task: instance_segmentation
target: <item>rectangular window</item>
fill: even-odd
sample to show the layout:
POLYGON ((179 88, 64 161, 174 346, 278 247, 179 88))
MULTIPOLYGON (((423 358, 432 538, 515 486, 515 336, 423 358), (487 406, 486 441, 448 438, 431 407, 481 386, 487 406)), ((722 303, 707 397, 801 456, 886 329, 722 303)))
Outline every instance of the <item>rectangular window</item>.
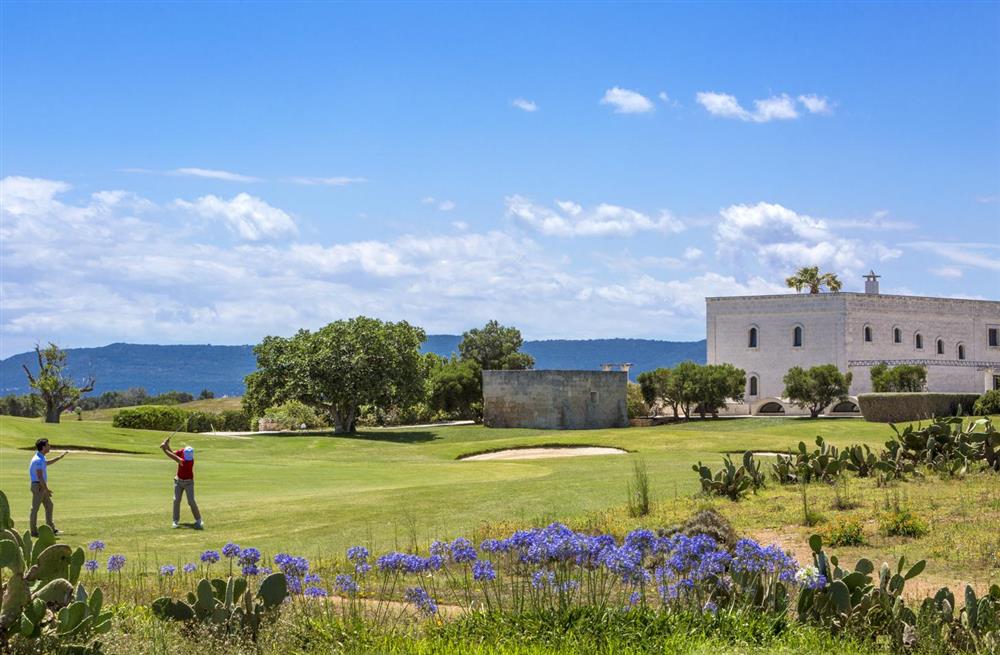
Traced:
POLYGON ((991 347, 996 347, 1000 346, 1000 328, 994 327, 989 327, 988 330, 988 345, 991 347))

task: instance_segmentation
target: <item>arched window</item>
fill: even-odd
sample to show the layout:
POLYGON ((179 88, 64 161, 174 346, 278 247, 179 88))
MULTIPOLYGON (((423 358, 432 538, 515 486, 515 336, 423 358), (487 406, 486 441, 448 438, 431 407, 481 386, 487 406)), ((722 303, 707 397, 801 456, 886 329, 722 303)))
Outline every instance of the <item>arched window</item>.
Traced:
POLYGON ((863 331, 863 337, 864 341, 869 343, 873 341, 873 337, 872 330, 871 326, 865 325, 863 331))
POLYGON ((795 326, 793 330, 793 347, 801 347, 803 339, 803 330, 801 326, 795 326))
POLYGON ((923 341, 922 336, 919 332, 914 334, 914 344, 916 349, 923 349, 923 341))
POLYGON ((939 339, 936 340, 936 354, 943 355, 944 353, 944 344, 943 340, 939 338, 939 339))
POLYGON ((902 343, 902 333, 900 328, 896 327, 893 330, 893 343, 902 343))
POLYGON ((758 396, 758 380, 757 376, 750 376, 748 382, 748 396, 758 396))
POLYGON ((959 343, 957 347, 957 351, 958 359, 961 360, 965 360, 965 349, 964 344, 959 343))
POLYGON ((758 348, 758 328, 755 326, 751 326, 748 331, 748 348, 758 348))

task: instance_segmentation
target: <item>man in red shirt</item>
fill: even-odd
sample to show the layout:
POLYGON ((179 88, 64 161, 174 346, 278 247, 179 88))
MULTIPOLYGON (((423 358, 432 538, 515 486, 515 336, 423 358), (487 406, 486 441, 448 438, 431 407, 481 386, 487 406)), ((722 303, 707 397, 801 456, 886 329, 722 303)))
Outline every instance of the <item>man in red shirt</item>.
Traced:
POLYGON ((173 515, 172 528, 179 528, 181 496, 186 494, 188 504, 195 519, 195 528, 200 530, 204 527, 201 515, 194 496, 194 449, 189 446, 177 451, 170 451, 170 436, 160 446, 164 453, 178 464, 174 488, 173 515))

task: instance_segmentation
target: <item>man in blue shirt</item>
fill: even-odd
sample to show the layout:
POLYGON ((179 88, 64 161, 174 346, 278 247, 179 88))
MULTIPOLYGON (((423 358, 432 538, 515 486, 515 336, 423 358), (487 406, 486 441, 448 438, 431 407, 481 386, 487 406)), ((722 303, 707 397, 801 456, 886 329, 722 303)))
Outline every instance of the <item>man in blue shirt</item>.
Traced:
POLYGON ((31 536, 37 537, 37 517, 39 506, 45 506, 46 523, 56 534, 60 533, 53 523, 53 504, 51 500, 52 492, 47 485, 47 466, 57 462, 67 455, 67 451, 48 461, 45 456, 51 450, 47 439, 41 438, 35 442, 36 452, 29 466, 29 474, 31 483, 32 503, 29 520, 31 536))

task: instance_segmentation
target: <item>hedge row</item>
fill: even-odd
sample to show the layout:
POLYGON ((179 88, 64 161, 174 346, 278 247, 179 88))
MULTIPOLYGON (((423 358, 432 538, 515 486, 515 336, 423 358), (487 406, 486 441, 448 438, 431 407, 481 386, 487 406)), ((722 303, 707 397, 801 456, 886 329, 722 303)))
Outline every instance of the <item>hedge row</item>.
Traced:
POLYGON ((251 428, 249 418, 244 412, 237 410, 227 410, 217 414, 197 411, 189 411, 171 406, 139 406, 139 407, 124 409, 116 413, 113 419, 113 426, 120 428, 143 429, 163 431, 199 432, 220 431, 247 431, 251 428))
POLYGON ((896 393, 877 393, 859 394, 858 401, 861 411, 865 419, 870 422, 891 423, 965 414, 970 414, 980 395, 975 393, 900 392, 896 393))

